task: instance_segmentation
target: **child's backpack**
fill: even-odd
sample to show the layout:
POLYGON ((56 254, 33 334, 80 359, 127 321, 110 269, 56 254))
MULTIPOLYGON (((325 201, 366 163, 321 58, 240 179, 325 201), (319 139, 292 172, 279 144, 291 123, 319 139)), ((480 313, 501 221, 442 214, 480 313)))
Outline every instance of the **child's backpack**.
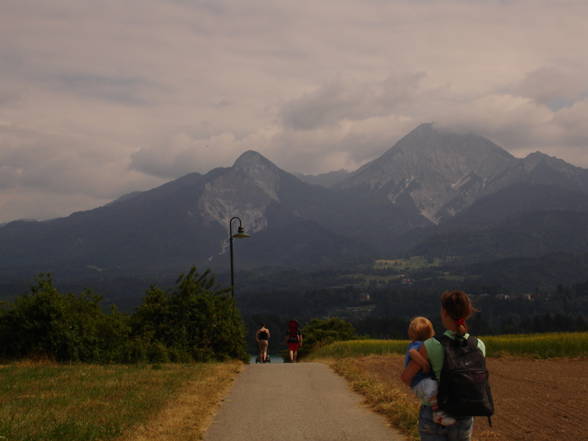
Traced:
POLYGON ((444 349, 444 363, 442 369, 437 400, 440 408, 455 417, 480 416, 487 416, 491 426, 491 417, 494 412, 493 400, 488 379, 490 374, 486 368, 485 357, 479 348, 477 339, 471 335, 466 339, 458 337, 454 339, 444 335, 434 337, 440 342, 444 349))

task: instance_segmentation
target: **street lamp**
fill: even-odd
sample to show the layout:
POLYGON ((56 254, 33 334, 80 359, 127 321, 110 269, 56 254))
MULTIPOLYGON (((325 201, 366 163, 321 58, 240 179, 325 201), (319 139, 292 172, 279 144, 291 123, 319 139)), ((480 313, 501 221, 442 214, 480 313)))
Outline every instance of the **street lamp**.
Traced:
POLYGON ((235 216, 230 219, 229 224, 229 232, 230 254, 230 265, 231 287, 231 294, 234 298, 234 269, 233 246, 233 238, 249 238, 250 236, 245 232, 240 218, 235 216), (238 220, 239 224, 238 228, 237 233, 233 234, 232 229, 232 225, 234 220, 238 220))

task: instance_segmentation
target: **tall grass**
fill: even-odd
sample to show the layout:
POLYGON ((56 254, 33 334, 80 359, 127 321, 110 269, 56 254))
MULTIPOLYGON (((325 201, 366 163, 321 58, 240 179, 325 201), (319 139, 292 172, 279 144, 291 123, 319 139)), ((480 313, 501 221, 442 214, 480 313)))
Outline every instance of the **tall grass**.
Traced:
POLYGON ((119 366, 36 364, 17 363, 0 366, 0 440, 39 441, 91 441, 115 439, 131 427, 146 421, 166 404, 179 390, 181 386, 187 382, 211 375, 215 365, 211 364, 167 365, 129 365, 119 366))
POLYGON ((331 359, 328 364, 340 375, 347 379, 355 391, 363 395, 368 403, 373 409, 382 414, 398 429, 408 437, 408 441, 415 441, 419 440, 417 424, 419 408, 418 400, 408 393, 408 388, 399 388, 385 383, 369 369, 369 362, 366 370, 365 360, 358 360, 350 358, 331 359))
POLYGON ((339 358, 356 357, 370 355, 379 355, 396 353, 400 354, 405 353, 409 340, 352 340, 346 341, 335 342, 321 347, 311 353, 309 358, 339 358))
MULTIPOLYGON (((488 356, 512 355, 542 358, 565 357, 581 357, 588 356, 588 331, 579 333, 557 333, 493 336, 479 337, 485 342, 488 356)), ((340 358, 387 354, 404 354, 409 340, 351 340, 353 341, 336 342, 322 347, 311 353, 310 358, 340 358)))
POLYGON ((571 357, 579 357, 588 356, 588 332, 576 333, 558 333, 515 335, 507 335, 483 337, 487 350, 488 356, 498 356, 504 354, 528 356, 540 358, 571 357))

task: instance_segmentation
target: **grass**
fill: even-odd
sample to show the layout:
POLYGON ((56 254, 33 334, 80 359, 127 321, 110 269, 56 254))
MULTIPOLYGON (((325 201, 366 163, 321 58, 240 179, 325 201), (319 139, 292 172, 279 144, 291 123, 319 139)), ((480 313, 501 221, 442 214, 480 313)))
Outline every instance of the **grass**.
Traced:
MULTIPOLYGON (((62 365, 46 363, 16 363, 0 366, 0 440, 37 441, 82 441, 132 439, 125 435, 138 425, 143 425, 160 412, 177 396, 183 386, 195 381, 205 381, 215 376, 220 369, 236 369, 236 363, 229 367, 216 364, 112 365, 62 365)), ((212 398, 204 395, 203 400, 212 398)))
POLYGON ((336 359, 322 360, 328 364, 340 375, 346 379, 354 390, 364 396, 367 403, 370 407, 387 418, 391 424, 407 436, 409 441, 415 441, 419 440, 418 431, 418 420, 419 402, 407 394, 408 388, 399 387, 385 383, 375 375, 366 371, 359 360, 348 358, 336 359))
POLYGON ((369 355, 380 355, 396 353, 400 354, 405 353, 408 344, 408 340, 353 340, 336 342, 324 346, 312 352, 308 358, 338 358, 359 357, 369 355))
MULTIPOLYGON (((343 342, 336 342, 322 347, 310 354, 310 359, 317 359, 330 365, 334 370, 348 381, 353 389, 364 396, 366 403, 376 411, 386 416, 389 421, 412 441, 418 440, 418 401, 400 381, 400 374, 402 370, 402 360, 409 340, 354 340, 343 342)), ((552 358, 564 358, 554 363, 569 363, 575 361, 569 359, 579 357, 575 362, 582 362, 583 358, 588 356, 588 331, 575 333, 557 333, 490 336, 482 337, 486 345, 488 357, 509 356, 547 359, 552 358)), ((504 439, 500 433, 482 427, 477 429, 476 439, 504 439)), ((519 358, 519 363, 527 363, 526 368, 541 362, 519 358)), ((506 357, 489 361, 499 364, 514 359, 506 357)), ((514 400, 518 398, 514 395, 508 399, 514 400)), ((540 363, 552 363, 547 361, 540 363)))
MULTIPOLYGON (((487 355, 492 357, 504 355, 510 355, 541 358, 572 357, 583 357, 588 356, 588 332, 580 332, 576 333, 556 333, 494 336, 481 337, 486 345, 487 355)), ((336 358, 357 357, 369 355, 398 354, 404 354, 409 340, 351 340, 353 341, 337 342, 319 348, 310 355, 311 358, 336 358)))
POLYGON ((557 333, 514 335, 489 336, 483 338, 487 348, 487 354, 490 356, 499 356, 503 354, 529 356, 537 358, 580 357, 588 356, 588 332, 578 332, 576 333, 557 333))

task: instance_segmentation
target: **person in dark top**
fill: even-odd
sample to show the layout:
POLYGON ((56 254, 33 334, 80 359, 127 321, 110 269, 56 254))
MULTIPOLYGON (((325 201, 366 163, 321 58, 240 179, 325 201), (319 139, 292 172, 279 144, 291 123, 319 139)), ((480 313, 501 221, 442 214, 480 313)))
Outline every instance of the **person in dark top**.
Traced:
POLYGON ((261 363, 265 363, 268 359, 268 349, 269 343, 270 333, 269 329, 264 325, 266 324, 261 324, 260 328, 256 331, 256 341, 258 345, 258 359, 261 363))

